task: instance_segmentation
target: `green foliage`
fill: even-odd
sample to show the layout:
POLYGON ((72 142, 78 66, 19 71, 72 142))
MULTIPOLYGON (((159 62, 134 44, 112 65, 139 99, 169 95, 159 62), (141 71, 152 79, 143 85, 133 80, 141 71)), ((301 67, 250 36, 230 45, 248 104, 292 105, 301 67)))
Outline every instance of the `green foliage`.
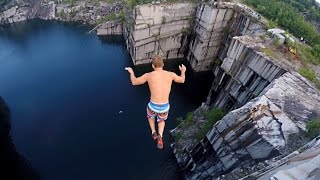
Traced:
POLYGON ((317 44, 312 50, 310 47, 306 46, 296 43, 295 45, 296 47, 301 60, 304 64, 311 63, 315 65, 319 65, 320 63, 320 57, 318 57, 318 48, 317 44))
POLYGON ((179 141, 182 137, 182 133, 181 132, 177 132, 175 135, 175 142, 179 141))
POLYGON ((119 1, 117 0, 101 0, 103 1, 110 4, 117 2, 119 1))
POLYGON ((178 117, 177 120, 178 128, 181 128, 183 125, 183 118, 182 117, 178 117))
POLYGON ((214 60, 213 58, 213 64, 217 65, 221 65, 222 63, 222 62, 219 58, 215 58, 214 60))
POLYGON ((125 3, 126 7, 131 8, 133 8, 137 5, 144 4, 152 2, 152 0, 125 0, 125 3))
POLYGON ((188 112, 186 116, 185 122, 187 126, 188 124, 188 126, 192 124, 193 118, 193 112, 188 112))
POLYGON ((276 23, 285 29, 287 29, 297 37, 303 37, 312 45, 320 44, 320 36, 312 25, 304 20, 303 16, 300 15, 297 9, 292 6, 289 1, 285 0, 280 1, 278 0, 243 0, 248 4, 256 8, 259 13, 272 20, 269 24, 272 28, 274 22, 276 23))
POLYGON ((68 0, 69 4, 71 4, 71 6, 74 6, 77 1, 78 0, 68 0))
POLYGON ((312 120, 308 122, 306 127, 307 131, 307 136, 311 138, 315 138, 316 136, 320 135, 320 119, 314 119, 316 120, 312 120))
POLYGON ((193 121, 193 112, 188 112, 186 116, 185 121, 182 117, 178 117, 177 119, 178 127, 180 128, 184 127, 188 127, 192 125, 193 121))
POLYGON ((282 57, 274 50, 269 47, 267 47, 260 50, 266 54, 266 55, 274 59, 278 59, 282 57))
POLYGON ((307 17, 307 19, 317 21, 319 22, 320 20, 320 7, 316 4, 315 0, 280 0, 290 5, 294 8, 299 12, 301 13, 305 13, 307 17))
POLYGON ((223 110, 222 109, 218 109, 214 108, 216 109, 212 109, 205 114, 206 120, 206 121, 202 128, 198 130, 199 131, 195 134, 195 138, 199 140, 203 139, 208 132, 213 126, 216 122, 222 119, 225 114, 223 110))
POLYGON ((268 23, 268 28, 271 29, 276 28, 278 26, 277 23, 271 20, 269 20, 268 23))
POLYGON ((273 40, 274 45, 279 46, 280 44, 280 38, 276 37, 275 36, 274 42, 273 40))
POLYGON ((107 21, 114 21, 119 19, 117 18, 120 17, 120 15, 118 15, 118 17, 117 16, 115 13, 111 13, 107 15, 102 17, 101 18, 96 20, 96 24, 100 24, 107 21))
POLYGON ((60 10, 60 13, 58 15, 59 17, 64 18, 66 17, 66 15, 63 9, 61 12, 60 10))
POLYGON ((118 14, 117 19, 123 22, 125 21, 125 16, 124 11, 122 11, 118 14))
POLYGON ((320 45, 318 44, 319 45, 315 45, 312 50, 312 53, 316 58, 320 59, 320 45))
POLYGON ((315 83, 318 81, 316 74, 312 69, 307 67, 302 67, 304 68, 300 68, 299 72, 302 76, 311 81, 315 83))

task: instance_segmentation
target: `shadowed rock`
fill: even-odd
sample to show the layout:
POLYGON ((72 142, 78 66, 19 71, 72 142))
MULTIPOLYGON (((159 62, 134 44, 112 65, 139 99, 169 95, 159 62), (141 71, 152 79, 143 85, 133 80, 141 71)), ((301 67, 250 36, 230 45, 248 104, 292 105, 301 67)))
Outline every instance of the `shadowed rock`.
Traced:
POLYGON ((10 112, 4 100, 0 96, 0 179, 21 180, 35 180, 40 179, 38 175, 27 160, 22 157, 19 153, 17 153, 14 145, 11 138, 10 133, 11 121, 10 112))

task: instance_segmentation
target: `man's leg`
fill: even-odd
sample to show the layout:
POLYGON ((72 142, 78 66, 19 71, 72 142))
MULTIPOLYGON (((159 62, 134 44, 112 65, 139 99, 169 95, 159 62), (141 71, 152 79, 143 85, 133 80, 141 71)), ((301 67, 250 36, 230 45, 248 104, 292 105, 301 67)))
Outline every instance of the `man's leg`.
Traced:
POLYGON ((162 120, 158 122, 158 130, 160 137, 163 137, 163 134, 165 125, 165 121, 163 120, 162 120))
POLYGON ((158 124, 158 130, 159 134, 158 139, 157 146, 159 149, 163 149, 163 134, 165 126, 165 120, 166 120, 168 116, 168 112, 164 113, 158 114, 158 122, 157 120, 158 124))
POLYGON ((149 104, 147 107, 147 116, 148 120, 152 135, 152 137, 155 141, 157 138, 157 134, 155 128, 155 119, 157 115, 156 113, 149 108, 149 104))
POLYGON ((152 133, 156 132, 155 127, 155 118, 148 118, 149 126, 150 124, 151 133, 152 133))

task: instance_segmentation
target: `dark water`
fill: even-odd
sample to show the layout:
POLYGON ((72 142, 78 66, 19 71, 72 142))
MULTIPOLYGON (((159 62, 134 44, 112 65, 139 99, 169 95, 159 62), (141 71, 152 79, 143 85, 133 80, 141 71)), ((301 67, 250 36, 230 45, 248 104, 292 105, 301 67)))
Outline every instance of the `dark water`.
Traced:
MULTIPOLYGON (((18 151, 27 158, 43 179, 61 180, 78 179, 177 179, 181 177, 171 150, 169 146, 171 139, 168 131, 176 126, 176 118, 183 115, 199 106, 204 100, 210 85, 208 76, 187 73, 187 83, 183 85, 174 84, 170 99, 171 109, 165 132, 165 148, 162 152, 156 148, 155 142, 151 140, 150 132, 145 113, 145 108, 149 98, 148 86, 131 87, 128 75, 124 67, 133 65, 125 47, 122 38, 114 38, 100 39, 93 34, 88 35, 89 28, 79 25, 69 25, 53 22, 33 21, 7 27, 0 27, 0 94, 7 102, 12 112, 12 136, 18 151), (119 114, 120 109, 124 114, 119 114)), ((138 75, 150 70, 149 66, 140 66, 135 68, 138 75)), ((167 63, 165 69, 177 71, 177 63, 167 63)))

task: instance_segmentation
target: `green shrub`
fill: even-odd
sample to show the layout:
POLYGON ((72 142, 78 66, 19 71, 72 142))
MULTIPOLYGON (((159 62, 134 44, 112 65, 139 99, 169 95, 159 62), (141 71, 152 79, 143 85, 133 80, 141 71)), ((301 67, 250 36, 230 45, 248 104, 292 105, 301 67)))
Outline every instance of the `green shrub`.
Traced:
POLYGON ((299 72, 302 76, 311 81, 315 83, 316 83, 317 79, 318 81, 316 74, 312 69, 307 67, 302 67, 304 68, 300 68, 299 72))
MULTIPOLYGON (((116 14, 115 13, 111 13, 107 15, 102 17, 101 18, 96 20, 96 24, 100 24, 107 21, 113 21, 118 19, 116 14)), ((118 17, 120 16, 119 14, 118 17)))
POLYGON ((320 63, 320 57, 317 57, 318 53, 318 49, 317 44, 312 50, 310 47, 296 43, 296 45, 297 51, 299 55, 302 62, 305 63, 311 63, 317 65, 319 65, 320 63))
POLYGON ((278 26, 277 23, 271 20, 269 20, 268 23, 268 29, 272 29, 277 27, 278 26))
POLYGON ((279 37, 275 37, 274 42, 273 40, 274 45, 278 46, 282 43, 280 43, 280 38, 279 37))
POLYGON ((316 120, 312 120, 308 122, 306 127, 307 129, 307 136, 311 138, 313 138, 319 135, 320 135, 320 119, 314 119, 316 120))
POLYGON ((183 118, 182 117, 178 117, 177 120, 178 128, 182 128, 183 124, 183 118))
POLYGON ((191 125, 193 121, 193 112, 188 112, 186 116, 186 120, 185 121, 186 125, 191 125))
POLYGON ((62 11, 60 11, 59 15, 58 13, 59 17, 64 18, 65 18, 66 15, 63 9, 62 11))
POLYGON ((74 6, 77 0, 69 0, 69 3, 72 5, 70 6, 74 6))
POLYGON ((182 137, 182 133, 181 132, 177 132, 175 135, 175 142, 179 141, 182 137))
POLYGON ((312 50, 312 54, 317 58, 318 58, 319 62, 320 60, 319 61, 320 56, 320 45, 315 45, 312 50))
POLYGON ((117 19, 123 22, 125 21, 125 16, 124 11, 122 11, 118 14, 117 19))
POLYGON ((222 63, 222 62, 218 57, 214 59, 213 60, 213 64, 217 65, 221 65, 222 63))
POLYGON ((201 129, 195 134, 195 138, 198 140, 199 140, 203 139, 208 132, 213 126, 216 122, 222 119, 225 114, 223 110, 215 108, 210 110, 205 114, 206 120, 206 121, 201 129))
POLYGON ((278 53, 274 50, 268 47, 261 49, 262 53, 263 52, 268 56, 274 59, 278 59, 281 58, 278 53))

